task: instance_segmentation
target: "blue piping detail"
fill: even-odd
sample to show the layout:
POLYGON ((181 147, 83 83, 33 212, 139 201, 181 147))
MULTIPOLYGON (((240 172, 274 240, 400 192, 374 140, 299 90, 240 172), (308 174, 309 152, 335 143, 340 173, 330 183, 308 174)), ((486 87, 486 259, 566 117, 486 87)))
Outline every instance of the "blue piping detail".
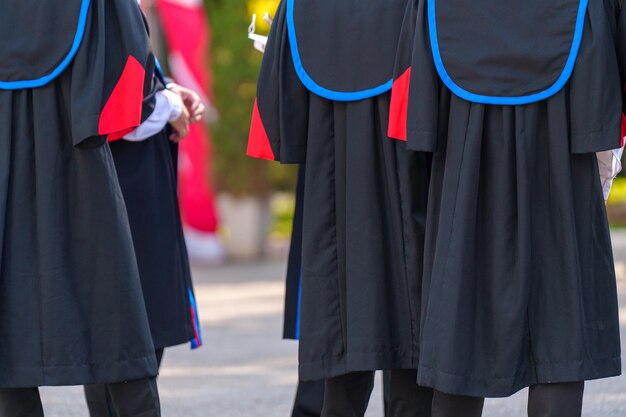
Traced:
POLYGON ((507 97, 503 97, 480 95, 472 93, 464 89, 455 83, 449 75, 446 70, 440 53, 435 8, 436 0, 428 0, 428 17, 431 47, 436 68, 444 84, 456 95, 467 101, 484 104, 501 105, 522 105, 547 99, 560 91, 571 77, 579 51, 582 39, 586 12, 588 4, 588 0, 580 0, 580 5, 577 17, 576 27, 570 53, 565 66, 560 76, 554 84, 546 90, 526 96, 507 97))
POLYGON ((194 312, 195 318, 192 324, 198 337, 194 337, 191 341, 191 348, 196 349, 202 346, 203 344, 201 329, 198 314, 198 310, 196 301, 191 288, 188 288, 188 292, 190 301, 190 305, 194 312))
POLYGON ((299 340, 300 338, 301 313, 301 308, 302 286, 302 273, 300 273, 298 292, 296 316, 295 329, 294 336, 295 334, 295 340, 299 340))
POLYGON ((287 21, 289 41, 293 60, 296 72, 301 81, 312 93, 333 101, 357 101, 377 96, 382 94, 391 90, 393 82, 393 79, 379 86, 365 90, 353 92, 342 92, 330 90, 323 87, 316 83, 308 74, 302 63, 297 40, 294 15, 294 6, 295 0, 287 0, 287 21))
POLYGON ((58 66, 49 74, 38 79, 30 80, 7 82, 0 81, 0 89, 7 90, 27 89, 40 87, 45 85, 57 78, 67 68, 74 58, 82 42, 84 36, 88 12, 90 4, 90 0, 82 0, 82 2, 77 30, 74 39, 72 46, 68 54, 58 66))
POLYGON ((155 74, 158 79, 162 82, 164 86, 167 84, 165 78, 165 76, 160 63, 159 61, 155 56, 155 74))

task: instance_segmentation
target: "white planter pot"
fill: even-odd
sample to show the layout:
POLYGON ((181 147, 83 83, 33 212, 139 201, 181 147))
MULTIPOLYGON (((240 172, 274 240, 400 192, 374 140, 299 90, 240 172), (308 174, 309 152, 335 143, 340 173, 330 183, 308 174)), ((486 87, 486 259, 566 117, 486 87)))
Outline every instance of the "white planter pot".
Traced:
POLYGON ((221 225, 224 236, 226 250, 229 257, 236 260, 251 260, 265 255, 267 247, 271 221, 271 213, 270 198, 264 198, 245 196, 233 196, 227 193, 223 193, 218 196, 218 206, 220 211, 221 225))

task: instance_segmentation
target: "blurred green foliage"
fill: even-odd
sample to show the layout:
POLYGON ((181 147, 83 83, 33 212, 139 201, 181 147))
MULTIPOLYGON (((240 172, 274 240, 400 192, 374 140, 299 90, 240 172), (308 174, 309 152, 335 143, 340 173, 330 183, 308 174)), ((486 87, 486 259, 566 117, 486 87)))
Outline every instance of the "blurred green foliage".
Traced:
POLYGON ((608 199, 607 204, 610 205, 626 204, 626 178, 620 176, 615 179, 608 199))
MULTIPOLYGON (((213 43, 212 47, 213 61, 215 101, 220 115, 218 122, 212 126, 214 145, 214 172, 216 185, 219 190, 242 195, 266 195, 276 190, 293 190, 296 173, 295 168, 271 162, 253 159, 245 155, 251 114, 256 94, 256 82, 262 58, 262 54, 253 48, 252 42, 247 38, 247 29, 251 19, 250 4, 245 0, 206 0, 208 13, 213 33, 213 43)), ((268 10, 272 15, 275 10, 268 10)))
POLYGON ((276 239, 288 239, 291 237, 293 224, 295 201, 295 197, 293 193, 276 193, 272 199, 271 205, 272 219, 271 238, 276 239))

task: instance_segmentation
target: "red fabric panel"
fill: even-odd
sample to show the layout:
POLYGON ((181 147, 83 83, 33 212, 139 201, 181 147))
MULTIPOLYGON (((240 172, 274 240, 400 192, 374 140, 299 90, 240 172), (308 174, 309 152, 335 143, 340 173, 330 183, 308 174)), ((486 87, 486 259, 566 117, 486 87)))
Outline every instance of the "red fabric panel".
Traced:
POLYGON ((392 93, 390 106, 390 110, 388 134, 389 137, 405 141, 407 140, 407 124, 408 102, 409 90, 411 71, 411 67, 409 67, 403 74, 394 81, 392 89, 392 93))
POLYGON ((107 101, 100 115, 98 130, 100 135, 107 136, 109 140, 119 139, 141 124, 142 108, 144 96, 143 94, 145 77, 145 69, 134 57, 130 56, 127 60, 125 67, 111 95, 107 101))
POLYGON ((257 100, 255 101, 254 106, 247 151, 247 155, 253 157, 271 160, 275 161, 275 156, 273 151, 259 112, 257 100))
POLYGON ((118 132, 112 133, 107 136, 107 140, 110 142, 113 142, 121 139, 128 134, 135 130, 135 126, 127 129, 118 132))

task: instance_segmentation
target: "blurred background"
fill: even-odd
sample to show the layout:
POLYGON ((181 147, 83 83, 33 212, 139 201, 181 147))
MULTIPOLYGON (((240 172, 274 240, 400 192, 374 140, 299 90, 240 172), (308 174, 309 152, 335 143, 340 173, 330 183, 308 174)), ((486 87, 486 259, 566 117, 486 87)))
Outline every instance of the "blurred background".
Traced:
POLYGON ((266 13, 273 14, 278 4, 276 0, 145 0, 142 4, 149 18, 154 46, 165 72, 181 85, 201 92, 209 110, 206 125, 193 127, 191 135, 181 146, 180 171, 180 200, 190 255, 194 263, 213 264, 228 260, 247 261, 283 253, 290 233, 296 168, 292 166, 286 166, 250 158, 245 155, 251 111, 256 93, 256 80, 263 55, 254 48, 247 31, 254 14, 259 15, 255 29, 258 34, 267 35, 270 27, 261 17, 266 13))

